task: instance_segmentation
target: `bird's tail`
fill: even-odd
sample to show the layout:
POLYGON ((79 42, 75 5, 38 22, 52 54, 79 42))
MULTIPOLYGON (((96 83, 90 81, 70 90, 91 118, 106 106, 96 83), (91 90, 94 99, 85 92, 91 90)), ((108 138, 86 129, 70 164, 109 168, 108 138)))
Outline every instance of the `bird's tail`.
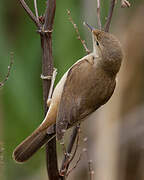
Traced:
POLYGON ((42 131, 38 131, 36 130, 19 145, 16 148, 13 153, 13 157, 16 161, 21 163, 27 160, 41 147, 47 142, 51 140, 55 135, 56 134, 47 134, 47 131, 46 130, 42 131))

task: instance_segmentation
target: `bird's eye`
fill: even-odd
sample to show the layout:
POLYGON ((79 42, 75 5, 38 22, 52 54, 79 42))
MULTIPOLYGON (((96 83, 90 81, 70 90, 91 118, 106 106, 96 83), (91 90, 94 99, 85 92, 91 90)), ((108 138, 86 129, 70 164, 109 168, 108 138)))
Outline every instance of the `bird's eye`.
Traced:
POLYGON ((99 46, 99 42, 97 41, 96 40, 96 45, 99 46))

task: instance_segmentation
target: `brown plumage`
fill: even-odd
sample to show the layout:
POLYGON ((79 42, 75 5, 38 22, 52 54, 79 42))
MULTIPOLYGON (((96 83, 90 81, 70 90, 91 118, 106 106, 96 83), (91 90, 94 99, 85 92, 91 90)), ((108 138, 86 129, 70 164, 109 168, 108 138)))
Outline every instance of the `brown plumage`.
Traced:
POLYGON ((119 70, 123 56, 120 44, 118 40, 112 35, 108 33, 99 30, 95 30, 91 28, 93 39, 93 52, 76 62, 64 75, 60 81, 57 85, 54 91, 49 109, 45 118, 41 125, 25 140, 16 148, 13 154, 14 159, 19 162, 25 161, 31 157, 40 147, 52 138, 55 134, 48 134, 47 130, 51 125, 56 124, 56 134, 58 141, 62 138, 66 129, 85 119, 89 115, 97 109, 102 105, 106 103, 112 95, 114 91, 116 83, 115 79, 116 75, 119 70))

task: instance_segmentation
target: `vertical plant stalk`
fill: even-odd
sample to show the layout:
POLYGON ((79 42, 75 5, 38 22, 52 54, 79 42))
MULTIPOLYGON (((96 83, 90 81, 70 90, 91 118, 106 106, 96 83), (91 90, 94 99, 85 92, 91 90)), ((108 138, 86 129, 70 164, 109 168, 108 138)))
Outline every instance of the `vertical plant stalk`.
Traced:
MULTIPOLYGON (((54 18, 55 14, 56 4, 56 0, 48 0, 47 3, 47 5, 45 13, 45 22, 43 28, 43 29, 40 33, 41 40, 42 54, 42 75, 45 77, 52 77, 53 72, 54 68, 53 66, 52 47, 52 35, 54 18)), ((49 180, 58 180, 59 178, 59 174, 57 162, 56 143, 56 138, 53 138, 50 142, 46 144, 46 156, 47 170, 49 178, 49 180)), ((51 83, 51 80, 47 79, 43 79, 43 92, 44 110, 46 116, 46 114, 48 109, 47 106, 47 101, 51 83)))
POLYGON ((98 27, 101 31, 102 25, 101 24, 100 11, 100 0, 97 0, 97 17, 98 23, 98 27))
POLYGON ((111 0, 110 5, 110 7, 107 20, 105 25, 104 30, 105 32, 109 32, 110 25, 112 18, 115 5, 116 1, 117 0, 111 0))

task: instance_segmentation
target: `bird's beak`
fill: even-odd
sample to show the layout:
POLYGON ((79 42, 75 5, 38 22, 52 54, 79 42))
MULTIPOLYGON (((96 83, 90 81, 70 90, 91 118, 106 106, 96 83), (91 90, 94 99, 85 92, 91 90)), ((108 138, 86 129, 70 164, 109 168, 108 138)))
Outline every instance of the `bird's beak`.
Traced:
POLYGON ((88 27, 88 29, 92 32, 96 29, 94 28, 87 23, 85 21, 83 24, 88 27))

